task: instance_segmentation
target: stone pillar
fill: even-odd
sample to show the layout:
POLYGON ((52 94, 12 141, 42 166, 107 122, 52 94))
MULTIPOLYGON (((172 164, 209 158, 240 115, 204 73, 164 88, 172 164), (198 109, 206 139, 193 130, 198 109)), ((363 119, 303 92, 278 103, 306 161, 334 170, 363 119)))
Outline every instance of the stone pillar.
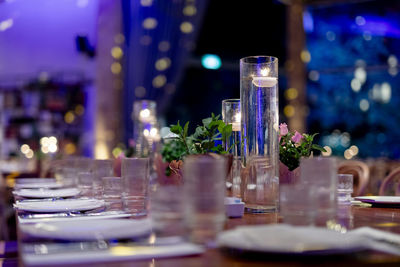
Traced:
POLYGON ((307 102, 306 93, 306 68, 304 62, 304 53, 309 53, 305 51, 303 54, 303 61, 301 57, 302 52, 305 48, 305 40, 306 38, 303 25, 303 10, 304 8, 301 0, 296 0, 287 6, 287 46, 288 48, 287 53, 288 57, 285 68, 286 68, 288 81, 288 88, 294 88, 298 95, 294 99, 289 99, 287 104, 294 108, 294 112, 288 119, 288 124, 290 129, 298 131, 302 133, 306 131, 307 102))
POLYGON ((124 38, 122 34, 122 16, 121 1, 117 0, 99 0, 98 9, 97 34, 96 61, 96 89, 95 136, 95 158, 102 159, 110 158, 112 149, 122 140, 123 128, 123 122, 122 113, 123 109, 122 102, 122 63, 123 49, 122 47, 124 38))

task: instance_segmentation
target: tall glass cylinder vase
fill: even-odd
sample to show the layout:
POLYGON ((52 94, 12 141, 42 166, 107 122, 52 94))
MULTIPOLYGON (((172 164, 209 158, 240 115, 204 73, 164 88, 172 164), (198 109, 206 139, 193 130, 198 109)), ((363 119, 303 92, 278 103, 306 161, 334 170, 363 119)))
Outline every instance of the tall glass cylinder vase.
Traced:
POLYGON ((224 147, 226 151, 233 155, 233 159, 232 166, 230 172, 227 176, 226 184, 227 190, 227 195, 241 198, 240 189, 241 181, 240 177, 241 163, 240 157, 241 151, 240 122, 241 118, 240 107, 240 99, 226 99, 222 101, 222 116, 224 123, 232 125, 232 134, 228 140, 224 140, 224 147))
POLYGON ((242 169, 241 173, 242 185, 242 196, 246 205, 246 212, 257 213, 273 212, 277 211, 279 195, 279 168, 278 131, 279 112, 278 105, 278 58, 267 56, 254 56, 240 59, 240 91, 241 113, 241 132, 244 143, 242 147, 242 169))

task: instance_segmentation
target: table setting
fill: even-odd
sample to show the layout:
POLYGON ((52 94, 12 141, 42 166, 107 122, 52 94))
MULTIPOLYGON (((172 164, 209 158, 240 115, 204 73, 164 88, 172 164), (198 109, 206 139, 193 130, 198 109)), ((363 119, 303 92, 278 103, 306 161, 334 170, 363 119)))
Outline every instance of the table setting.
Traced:
POLYGON ((197 260, 202 264, 229 266, 236 263, 239 267, 247 262, 246 254, 276 255, 282 263, 295 257, 308 259, 345 255, 352 259, 343 263, 368 261, 377 257, 400 262, 400 214, 398 197, 380 196, 362 196, 352 197, 354 181, 352 174, 338 174, 337 158, 318 155, 326 150, 314 143, 315 135, 290 131, 285 123, 279 123, 278 94, 278 58, 266 56, 245 57, 240 60, 240 99, 227 99, 222 101, 222 116, 213 113, 192 131, 189 122, 172 124, 164 136, 159 136, 155 102, 140 99, 134 106, 134 123, 140 134, 135 133, 134 145, 141 148, 131 155, 128 149, 112 160, 83 158, 58 161, 54 178, 18 178, 13 191, 21 259, 23 266, 81 265, 85 264, 131 262, 148 266, 149 261, 162 265, 190 265, 197 260), (232 254, 245 256, 239 259, 231 258, 232 254), (371 217, 375 210, 381 215, 371 217))

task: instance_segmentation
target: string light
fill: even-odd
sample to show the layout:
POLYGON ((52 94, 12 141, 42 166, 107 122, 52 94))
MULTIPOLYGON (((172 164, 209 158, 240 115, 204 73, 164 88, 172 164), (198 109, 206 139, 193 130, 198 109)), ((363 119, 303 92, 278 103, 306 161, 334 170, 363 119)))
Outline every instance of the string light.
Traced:
POLYGON ((30 149, 29 145, 25 144, 23 144, 20 149, 20 150, 23 154, 27 154, 28 153, 30 149))
POLYGON ((142 24, 143 28, 150 30, 156 28, 158 23, 156 19, 154 18, 146 18, 143 22, 142 24))
POLYGON ((64 148, 65 153, 69 155, 74 154, 76 152, 76 148, 75 144, 71 143, 69 143, 65 145, 64 148))
POLYGON ((151 44, 152 40, 153 39, 149 36, 147 35, 145 35, 141 37, 139 41, 141 45, 147 46, 151 44))
POLYGON ((301 59, 304 63, 307 63, 311 61, 311 53, 310 55, 309 51, 305 50, 303 50, 300 55, 301 59))
POLYGON ((184 22, 180 25, 180 29, 182 32, 187 34, 192 32, 193 31, 193 27, 192 23, 188 22, 184 22))
POLYGON ((314 81, 318 81, 320 76, 319 72, 315 70, 311 70, 313 71, 310 71, 308 76, 310 80, 314 81))
POLYGON ((167 52, 170 48, 170 43, 167 41, 161 41, 158 46, 158 49, 162 52, 167 52))
POLYGON ((332 151, 331 147, 327 146, 324 146, 324 148, 326 151, 327 152, 322 152, 322 156, 324 156, 328 157, 332 155, 332 151))
POLYGON ((365 18, 361 16, 357 16, 355 19, 356 24, 359 26, 365 25, 366 23, 366 22, 365 18))
POLYGON ((357 146, 353 145, 349 148, 350 153, 354 156, 356 156, 359 152, 359 148, 357 146))
POLYGON ((82 116, 84 114, 85 110, 83 106, 81 105, 77 105, 75 108, 75 113, 80 116, 82 116))
POLYGON ((294 106, 290 105, 286 105, 284 108, 284 115, 289 118, 294 116, 295 112, 295 110, 294 106))
POLYGON ((289 89, 285 91, 285 98, 288 100, 293 100, 297 98, 298 96, 298 90, 295 88, 289 88, 289 89))
POLYGON ((139 98, 141 98, 145 96, 146 94, 146 89, 142 86, 138 86, 137 88, 136 86, 134 93, 135 91, 135 96, 139 98))
POLYGON ((184 6, 183 13, 186 16, 192 16, 196 14, 197 12, 197 11, 196 7, 192 5, 189 5, 185 7, 184 6))
POLYGON ((363 98, 360 102, 359 106, 361 110, 365 112, 366 111, 369 109, 370 105, 368 101, 369 100, 364 99, 363 98))
POLYGON ((123 34, 119 33, 120 34, 115 35, 114 40, 115 43, 118 44, 123 44, 125 40, 125 36, 123 34))
POLYGON ((30 149, 26 154, 25 153, 26 158, 30 159, 33 158, 34 154, 33 150, 30 149))
POLYGON ((111 68, 111 72, 114 74, 119 74, 121 72, 122 68, 121 64, 118 62, 114 62, 113 64, 112 62, 111 68))
POLYGON ((75 114, 74 116, 73 112, 69 111, 65 114, 64 119, 66 123, 71 124, 75 119, 75 114))
POLYGON ((344 154, 344 158, 348 160, 352 158, 353 158, 353 156, 349 149, 348 149, 346 150, 345 150, 344 154))
POLYGON ((155 88, 159 88, 165 85, 165 84, 167 80, 165 75, 158 75, 153 79, 152 83, 155 88))
POLYGON ((117 46, 113 47, 111 50, 111 54, 113 58, 118 59, 122 58, 123 54, 123 52, 121 48, 117 46))
POLYGON ((155 64, 155 68, 159 71, 163 71, 167 69, 167 67, 168 69, 171 63, 171 60, 167 57, 163 57, 165 58, 158 59, 155 64))

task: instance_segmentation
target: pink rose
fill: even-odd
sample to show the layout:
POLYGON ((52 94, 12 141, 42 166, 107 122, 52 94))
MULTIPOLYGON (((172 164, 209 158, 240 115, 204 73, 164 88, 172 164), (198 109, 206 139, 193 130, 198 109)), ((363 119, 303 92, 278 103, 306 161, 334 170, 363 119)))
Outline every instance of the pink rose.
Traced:
POLYGON ((288 133, 288 128, 286 123, 281 123, 279 126, 280 131, 280 135, 283 136, 287 135, 288 133))
POLYGON ((295 134, 291 139, 293 142, 298 143, 302 140, 303 137, 299 132, 295 131, 295 134))

